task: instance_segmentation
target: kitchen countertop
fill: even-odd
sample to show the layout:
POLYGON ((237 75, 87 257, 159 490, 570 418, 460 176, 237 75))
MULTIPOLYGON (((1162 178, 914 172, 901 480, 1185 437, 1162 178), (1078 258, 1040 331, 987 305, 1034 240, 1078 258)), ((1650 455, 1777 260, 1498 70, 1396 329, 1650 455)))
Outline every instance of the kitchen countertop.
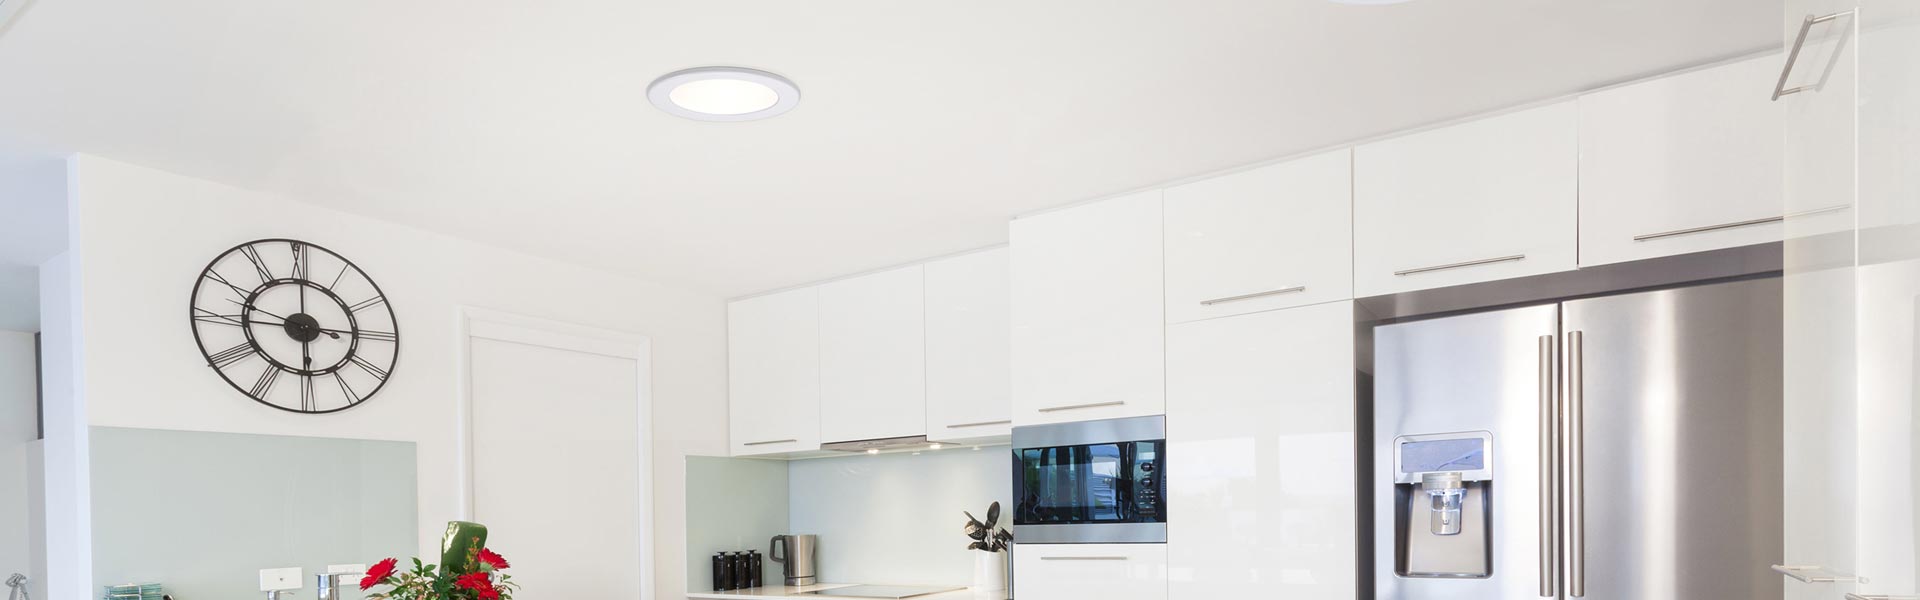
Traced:
MULTIPOLYGON (((817 584, 806 586, 775 586, 723 591, 701 592, 688 592, 685 597, 692 599, 711 600, 778 600, 820 598, 848 598, 829 594, 811 594, 807 592, 849 587, 862 584, 817 584)), ((916 596, 905 600, 1007 600, 1007 591, 985 592, 977 595, 970 590, 961 589, 953 591, 916 596)))

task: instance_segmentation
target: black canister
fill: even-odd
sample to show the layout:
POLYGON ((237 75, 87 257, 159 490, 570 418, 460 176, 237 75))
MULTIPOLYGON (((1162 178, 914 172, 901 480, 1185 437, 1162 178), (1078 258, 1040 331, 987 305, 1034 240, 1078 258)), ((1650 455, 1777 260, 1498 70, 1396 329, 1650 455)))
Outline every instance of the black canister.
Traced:
POLYGON ((762 572, 762 557, 755 549, 748 552, 749 557, 750 587, 763 587, 762 572))
POLYGON ((730 580, 725 571, 725 561, 723 552, 718 552, 711 558, 712 580, 712 589, 719 591, 725 590, 725 583, 730 580))
POLYGON ((734 574, 734 589, 744 589, 752 587, 751 580, 751 576, 752 570, 750 556, 745 552, 740 552, 736 554, 736 570, 734 574))
POLYGON ((717 590, 729 590, 738 589, 735 583, 739 567, 739 560, 735 553, 723 553, 721 582, 717 590))

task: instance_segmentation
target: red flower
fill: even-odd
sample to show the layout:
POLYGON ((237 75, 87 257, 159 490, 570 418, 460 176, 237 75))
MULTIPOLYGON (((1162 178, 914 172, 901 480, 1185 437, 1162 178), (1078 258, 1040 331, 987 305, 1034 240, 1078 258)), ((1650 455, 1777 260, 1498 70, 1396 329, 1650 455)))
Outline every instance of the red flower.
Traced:
POLYGON ((479 591, 490 591, 493 589, 490 577, 486 572, 475 572, 458 577, 455 582, 455 586, 461 588, 479 591))
POLYGON ((481 562, 491 566, 495 570, 510 568, 510 564, 502 556, 497 554, 486 548, 482 548, 478 554, 478 560, 481 562))
POLYGON ((477 591, 477 598, 480 600, 497 600, 500 596, 499 592, 493 588, 487 588, 477 591))
POLYGON ((359 584, 362 591, 367 590, 383 581, 394 573, 397 561, 392 557, 381 561, 368 570, 366 575, 359 584))

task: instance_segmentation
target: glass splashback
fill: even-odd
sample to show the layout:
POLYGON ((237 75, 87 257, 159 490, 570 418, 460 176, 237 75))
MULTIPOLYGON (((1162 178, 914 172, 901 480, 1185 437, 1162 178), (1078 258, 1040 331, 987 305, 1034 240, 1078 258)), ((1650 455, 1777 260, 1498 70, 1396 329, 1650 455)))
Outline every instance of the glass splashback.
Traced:
MULTIPOLYGON (((400 442, 93 427, 91 433, 93 544, 95 587, 111 584, 160 582, 175 599, 260 598, 258 570, 295 566, 304 569, 303 590, 289 597, 312 597, 315 575, 336 564, 370 564, 382 558, 417 555, 416 448, 412 442, 400 442)), ((355 584, 344 599, 362 598, 355 584)))

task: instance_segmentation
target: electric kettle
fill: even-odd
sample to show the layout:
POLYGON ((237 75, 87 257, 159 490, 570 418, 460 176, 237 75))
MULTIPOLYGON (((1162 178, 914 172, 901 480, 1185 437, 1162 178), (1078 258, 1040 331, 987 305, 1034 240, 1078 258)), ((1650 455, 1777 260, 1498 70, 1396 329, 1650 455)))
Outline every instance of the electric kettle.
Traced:
POLYGON ((781 564, 786 586, 803 586, 817 584, 817 561, 816 550, 818 542, 818 535, 776 535, 770 541, 768 559, 781 564))

